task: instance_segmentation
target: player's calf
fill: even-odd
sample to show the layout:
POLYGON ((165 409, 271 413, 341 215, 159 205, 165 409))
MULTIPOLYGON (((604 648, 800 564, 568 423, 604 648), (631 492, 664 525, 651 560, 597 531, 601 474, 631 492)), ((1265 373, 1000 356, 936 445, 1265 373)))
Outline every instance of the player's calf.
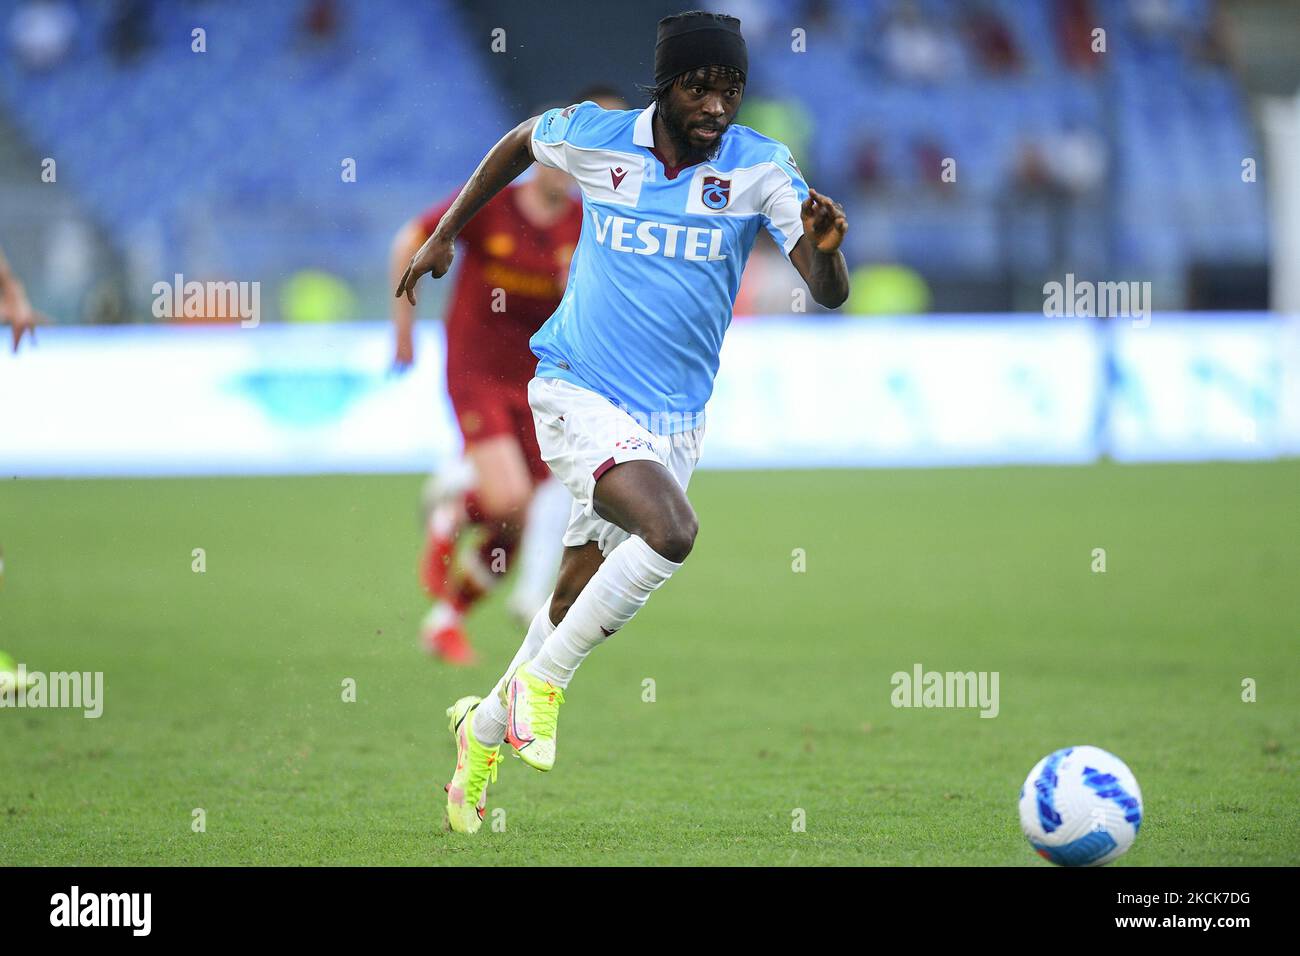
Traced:
POLYGON ((552 624, 557 625, 562 621, 587 584, 603 563, 604 557, 597 542, 593 541, 579 546, 565 548, 557 581, 549 603, 549 616, 552 624))

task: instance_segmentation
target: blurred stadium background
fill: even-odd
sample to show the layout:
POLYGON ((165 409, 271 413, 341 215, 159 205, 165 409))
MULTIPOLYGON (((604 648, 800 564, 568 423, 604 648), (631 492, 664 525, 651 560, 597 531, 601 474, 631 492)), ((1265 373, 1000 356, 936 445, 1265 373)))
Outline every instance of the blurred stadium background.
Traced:
MULTIPOLYGON (((763 235, 745 277, 715 409, 708 465, 867 464, 1278 455, 1300 450, 1295 327, 1262 314, 1300 311, 1300 176, 1292 159, 1300 139, 1300 36, 1290 3, 1265 0, 832 0, 787 4, 739 0, 753 64, 741 120, 790 144, 814 184, 847 206, 853 291, 844 319, 789 323, 797 277, 763 235), (1045 281, 1150 282, 1150 306, 1164 313, 1151 330, 1043 316, 1045 281), (790 429, 765 439, 743 426, 755 407, 780 410, 790 429)), ((0 5, 0 241, 34 304, 58 324, 28 361, 4 363, 0 399, 41 394, 66 373, 100 398, 93 406, 64 386, 47 399, 48 420, 10 428, 0 447, 11 474, 421 469, 454 452, 455 436, 440 395, 439 332, 425 323, 420 374, 403 382, 385 377, 389 242, 404 220, 459 186, 492 142, 520 119, 598 82, 641 104, 633 84, 648 80, 654 23, 671 3, 606 4, 598 33, 574 38, 584 4, 307 1, 270 4, 9 0, 0 5), (164 323, 154 318, 154 285, 191 280, 259 283, 261 330, 237 335, 165 335, 164 324, 234 324, 226 309, 164 323), (204 440, 150 395, 186 387, 204 440)), ((422 315, 436 316, 450 283, 426 289, 422 315)))
POLYGON ((443 386, 440 308, 451 284, 423 282, 416 368, 393 376, 388 252, 400 224, 459 186, 499 135, 540 108, 604 83, 641 106, 657 19, 682 5, 577 2, 0 0, 0 246, 51 326, 0 363, 0 648, 31 668, 105 671, 106 713, 5 712, 19 733, 0 733, 0 856, 10 863, 556 862, 671 863, 1038 863, 1015 827, 1015 788, 1042 754, 1084 741, 1114 749, 1135 769, 1152 813, 1129 862, 1148 865, 1297 862, 1297 496, 1300 444, 1300 27, 1292 0, 729 0, 717 8, 742 18, 753 65, 741 121, 788 142, 813 185, 846 205, 853 298, 841 313, 793 311, 797 276, 761 233, 726 345, 694 499, 703 529, 689 570, 587 669, 566 710, 566 771, 527 779, 512 765, 493 792, 512 826, 473 845, 430 838, 451 753, 438 721, 449 700, 491 682, 520 637, 497 598, 471 622, 485 664, 464 672, 417 664, 420 474, 460 454, 443 386), (1003 673, 1000 717, 892 709, 889 675, 914 664, 1003 673), (154 288, 175 280, 258 283, 261 311, 255 328, 225 313, 155 319, 154 288), (1047 316, 1045 282, 1151 282, 1152 316, 1047 316), (701 712, 725 751, 693 747, 701 712), (356 678, 359 703, 339 704, 340 679, 356 678), (1242 677, 1260 680, 1259 704, 1241 702, 1242 677), (191 834, 192 807, 210 811, 209 833, 191 834), (791 834, 791 806, 808 810, 808 833, 791 834), (654 708, 640 696, 648 674, 661 688, 654 708))

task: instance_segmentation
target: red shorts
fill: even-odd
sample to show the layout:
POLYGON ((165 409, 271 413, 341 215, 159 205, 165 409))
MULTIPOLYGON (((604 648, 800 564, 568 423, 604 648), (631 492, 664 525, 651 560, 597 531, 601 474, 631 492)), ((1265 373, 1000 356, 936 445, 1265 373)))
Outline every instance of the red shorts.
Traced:
POLYGON ((528 401, 526 383, 518 388, 495 382, 449 383, 448 390, 466 449, 478 442, 504 435, 515 438, 523 453, 534 484, 540 483, 550 477, 550 470, 540 456, 532 411, 528 401))

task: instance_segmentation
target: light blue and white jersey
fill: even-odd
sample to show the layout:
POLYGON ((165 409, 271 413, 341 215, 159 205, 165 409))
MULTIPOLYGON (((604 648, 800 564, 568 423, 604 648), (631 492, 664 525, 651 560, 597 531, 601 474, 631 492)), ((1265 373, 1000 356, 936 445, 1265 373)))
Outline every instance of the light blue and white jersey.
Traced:
POLYGON ((532 147, 537 161, 571 174, 582 187, 584 222, 563 298, 554 314, 530 340, 541 377, 558 378, 598 393, 630 413, 654 433, 668 434, 700 426, 719 363, 719 355, 745 265, 760 227, 766 228, 787 257, 803 232, 800 209, 809 189, 786 146, 743 125, 728 127, 714 161, 667 170, 653 150, 653 104, 644 110, 607 111, 590 101, 541 114, 533 132, 532 147))

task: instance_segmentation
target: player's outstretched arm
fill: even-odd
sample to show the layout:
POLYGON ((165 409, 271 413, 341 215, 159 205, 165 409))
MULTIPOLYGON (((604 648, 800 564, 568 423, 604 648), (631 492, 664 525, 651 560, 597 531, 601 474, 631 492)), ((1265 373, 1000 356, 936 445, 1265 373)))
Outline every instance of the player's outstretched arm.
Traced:
MULTIPOLYGON (((407 369, 414 363, 413 328, 415 317, 415 306, 399 294, 395 297, 392 309, 395 338, 395 349, 393 369, 399 373, 407 369)), ((405 224, 395 237, 390 251, 390 275, 393 281, 400 284, 412 259, 427 238, 418 220, 411 220, 405 224)))
POLYGON ((412 258, 397 287, 396 296, 405 294, 410 304, 415 304, 414 288, 420 277, 427 272, 437 279, 445 275, 450 269, 454 256, 453 244, 458 233, 491 198, 528 168, 534 160, 531 143, 532 133, 538 118, 533 116, 508 133, 490 150, 440 221, 434 232, 412 258))
POLYGON ((790 253, 790 259, 808 286, 815 301, 827 308, 838 308, 848 299, 849 285, 847 265, 840 247, 847 229, 847 221, 842 207, 832 199, 810 188, 808 197, 800 207, 804 233, 790 253))
POLYGON ((12 349, 16 353, 24 334, 30 330, 33 341, 35 341, 35 326, 49 322, 46 317, 33 309, 27 298, 24 287, 16 275, 11 270, 2 250, 0 250, 0 324, 10 324, 12 328, 12 349))

